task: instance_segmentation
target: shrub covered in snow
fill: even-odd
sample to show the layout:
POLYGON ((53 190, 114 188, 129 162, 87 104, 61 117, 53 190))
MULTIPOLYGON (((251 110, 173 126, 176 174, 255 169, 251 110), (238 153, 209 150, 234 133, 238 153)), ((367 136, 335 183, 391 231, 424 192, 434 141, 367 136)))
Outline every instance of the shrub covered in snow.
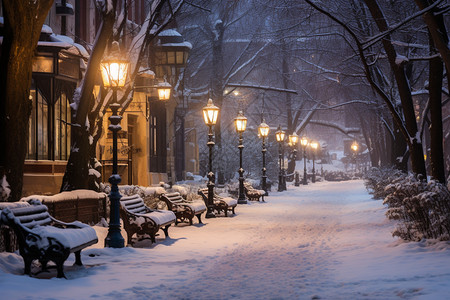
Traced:
POLYGON ((393 167, 387 167, 379 168, 373 167, 366 173, 364 177, 365 185, 368 191, 372 194, 375 199, 382 199, 386 197, 387 193, 385 190, 386 186, 393 182, 395 180, 400 178, 404 178, 408 175, 393 167))
MULTIPOLYGON (((164 188, 160 186, 154 187, 150 187, 131 185, 119 185, 119 191, 121 195, 126 196, 137 194, 142 198, 147 206, 152 207, 156 207, 160 195, 166 192, 164 188)), ((102 184, 100 186, 100 190, 108 195, 110 192, 110 186, 102 184)))
POLYGON ((399 223, 392 236, 397 236, 405 240, 418 241, 424 238, 427 239, 450 240, 450 192, 446 186, 433 180, 427 183, 414 177, 413 175, 408 175, 410 176, 397 178, 392 184, 387 185, 386 190, 387 195, 384 202, 388 207, 386 215, 389 219, 398 220, 399 223))
POLYGON ((324 179, 327 181, 341 181, 350 180, 351 178, 351 176, 345 172, 341 171, 324 171, 324 179))

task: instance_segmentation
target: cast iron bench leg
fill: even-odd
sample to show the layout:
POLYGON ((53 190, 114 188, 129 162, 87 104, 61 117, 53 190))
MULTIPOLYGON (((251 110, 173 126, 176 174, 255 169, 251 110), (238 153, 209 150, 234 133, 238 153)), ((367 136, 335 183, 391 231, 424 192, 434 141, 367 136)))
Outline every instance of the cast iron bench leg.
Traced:
POLYGON ((82 266, 81 257, 81 250, 74 252, 76 260, 75 258, 75 264, 79 266, 82 266))
POLYGON ((196 215, 200 224, 203 224, 201 220, 201 214, 197 214, 199 215, 196 215))

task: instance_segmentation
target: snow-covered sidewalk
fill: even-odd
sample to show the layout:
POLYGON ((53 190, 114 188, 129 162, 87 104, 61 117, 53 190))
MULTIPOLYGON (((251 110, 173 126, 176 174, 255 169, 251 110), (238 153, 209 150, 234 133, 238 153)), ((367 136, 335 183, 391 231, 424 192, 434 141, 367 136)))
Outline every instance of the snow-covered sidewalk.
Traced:
MULTIPOLYGON (((7 299, 194 299, 351 299, 450 299, 450 244, 445 242, 404 243, 390 237, 394 224, 385 218, 382 200, 374 201, 365 189, 362 180, 344 182, 326 182, 297 187, 291 186, 284 192, 271 192, 266 203, 253 203, 238 206, 234 217, 203 220, 205 225, 170 227, 169 232, 171 239, 159 239, 154 246, 146 242, 139 242, 140 248, 104 249, 101 244, 82 251, 83 267, 71 267, 75 258, 71 257, 66 263, 65 272, 68 279, 40 279, 23 276, 23 262, 18 254, 0 253, 0 282, 2 298, 7 299)), ((99 238, 103 245, 104 231, 99 230, 99 238)))

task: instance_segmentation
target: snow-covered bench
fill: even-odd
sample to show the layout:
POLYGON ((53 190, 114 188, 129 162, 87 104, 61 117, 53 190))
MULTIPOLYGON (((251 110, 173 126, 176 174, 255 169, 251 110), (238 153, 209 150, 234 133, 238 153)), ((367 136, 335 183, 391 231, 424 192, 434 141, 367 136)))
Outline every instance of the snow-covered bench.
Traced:
POLYGON ((259 199, 265 195, 265 191, 264 190, 260 190, 254 189, 252 185, 250 183, 246 182, 244 182, 244 191, 247 198, 252 201, 259 201, 259 199))
POLYGON ((35 199, 31 199, 28 203, 24 202, 18 207, 6 207, 1 210, 1 221, 13 229, 17 237, 19 244, 19 252, 24 261, 24 274, 31 274, 31 263, 35 260, 40 260, 42 272, 46 270, 48 261, 52 261, 56 264, 57 274, 58 278, 65 277, 63 270, 63 266, 65 261, 71 253, 75 253, 75 265, 82 265, 81 258, 81 250, 89 246, 98 242, 98 238, 94 229, 88 225, 77 221, 70 223, 65 223, 55 219, 48 212, 48 208, 39 201, 35 199))
POLYGON ((167 206, 169 210, 174 212, 177 218, 176 225, 181 222, 189 221, 189 224, 192 225, 194 216, 198 218, 199 223, 202 223, 201 218, 201 214, 207 210, 206 206, 203 202, 195 201, 189 202, 183 198, 179 192, 174 192, 172 193, 165 193, 160 196, 160 200, 164 202, 167 206))
MULTIPOLYGON (((222 197, 214 193, 213 196, 213 200, 214 210, 215 210, 220 214, 221 211, 223 211, 225 215, 226 218, 227 216, 228 211, 231 211, 234 215, 235 213, 235 208, 237 205, 237 200, 230 197, 222 197)), ((206 205, 208 204, 208 188, 202 188, 198 190, 198 194, 201 195, 206 205)))
POLYGON ((155 236, 159 229, 163 230, 167 238, 168 236, 168 229, 176 220, 176 216, 172 211, 162 210, 153 210, 146 206, 143 200, 139 195, 135 194, 135 195, 121 197, 120 201, 121 207, 120 213, 123 221, 124 228, 128 236, 128 243, 132 245, 132 237, 135 233, 138 239, 142 239, 149 236, 152 242, 156 243, 155 236))

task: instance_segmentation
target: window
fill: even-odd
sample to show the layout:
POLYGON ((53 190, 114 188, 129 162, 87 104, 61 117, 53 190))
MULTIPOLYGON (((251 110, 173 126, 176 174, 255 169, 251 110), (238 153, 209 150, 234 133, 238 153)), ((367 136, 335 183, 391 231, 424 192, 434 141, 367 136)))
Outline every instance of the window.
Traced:
POLYGON ((166 158, 167 154, 166 137, 166 114, 165 103, 161 101, 157 100, 149 100, 150 113, 149 122, 149 149, 150 147, 149 156, 149 168, 150 172, 165 173, 166 171, 166 158))
POLYGON ((30 90, 30 99, 32 102, 32 110, 29 125, 29 135, 27 159, 40 160, 67 160, 70 152, 70 137, 71 139, 70 128, 71 116, 69 99, 65 93, 61 91, 57 99, 53 104, 45 97, 40 89, 34 85, 30 90))

